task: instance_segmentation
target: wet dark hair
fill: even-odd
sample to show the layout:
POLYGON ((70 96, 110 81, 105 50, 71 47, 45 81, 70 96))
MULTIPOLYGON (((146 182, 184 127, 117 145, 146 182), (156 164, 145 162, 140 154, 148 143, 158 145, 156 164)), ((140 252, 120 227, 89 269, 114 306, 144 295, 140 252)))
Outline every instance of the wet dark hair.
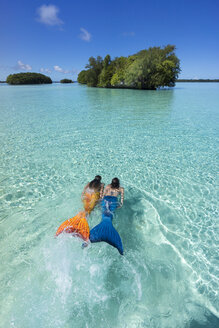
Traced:
POLYGON ((95 188, 96 189, 100 188, 101 184, 101 179, 102 179, 100 175, 99 175, 95 176, 95 177, 89 184, 90 189, 91 188, 95 188))
POLYGON ((120 182, 118 178, 116 177, 112 179, 111 186, 112 188, 117 189, 120 187, 120 182))

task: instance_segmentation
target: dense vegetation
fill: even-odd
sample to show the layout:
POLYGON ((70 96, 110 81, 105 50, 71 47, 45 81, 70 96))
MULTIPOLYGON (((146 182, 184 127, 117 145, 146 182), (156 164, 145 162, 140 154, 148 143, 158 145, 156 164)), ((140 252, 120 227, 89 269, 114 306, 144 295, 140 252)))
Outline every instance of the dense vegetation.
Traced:
POLYGON ((99 55, 95 60, 94 56, 89 58, 89 63, 85 66, 86 70, 81 71, 78 76, 78 82, 89 86, 98 87, 107 87, 124 88, 145 89, 154 90, 157 88, 167 86, 171 87, 175 85, 175 82, 180 72, 180 64, 179 60, 175 54, 175 45, 168 45, 162 49, 159 47, 154 47, 147 50, 143 50, 135 54, 128 57, 116 57, 113 61, 109 54, 103 59, 99 55))
POLYGON ((74 82, 70 79, 64 79, 60 80, 60 83, 72 83, 74 82))
POLYGON ((7 78, 6 82, 9 84, 15 85, 30 84, 45 84, 52 83, 52 82, 51 78, 42 74, 38 73, 34 73, 26 72, 27 73, 10 74, 7 78))

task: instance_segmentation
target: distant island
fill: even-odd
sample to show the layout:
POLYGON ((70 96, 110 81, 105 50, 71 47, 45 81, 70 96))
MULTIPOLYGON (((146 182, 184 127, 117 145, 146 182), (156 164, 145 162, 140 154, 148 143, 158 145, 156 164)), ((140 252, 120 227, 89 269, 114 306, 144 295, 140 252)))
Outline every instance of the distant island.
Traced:
POLYGON ((70 79, 64 79, 60 80, 60 83, 72 83, 74 82, 70 79))
POLYGON ((168 45, 163 48, 159 47, 152 47, 141 51, 133 55, 126 57, 116 57, 113 61, 109 54, 103 59, 99 55, 95 60, 94 56, 89 58, 89 63, 85 66, 86 70, 81 71, 78 76, 78 82, 82 84, 86 84, 93 87, 116 88, 122 88, 143 89, 154 90, 160 87, 166 87, 164 86, 172 87, 174 86, 180 72, 180 62, 175 53, 175 45, 168 45))
POLYGON ((176 82, 219 82, 219 79, 177 79, 176 82))
POLYGON ((34 84, 51 84, 52 82, 51 78, 42 74, 38 73, 33 73, 28 72, 24 73, 11 74, 7 77, 6 81, 8 84, 15 85, 34 84))

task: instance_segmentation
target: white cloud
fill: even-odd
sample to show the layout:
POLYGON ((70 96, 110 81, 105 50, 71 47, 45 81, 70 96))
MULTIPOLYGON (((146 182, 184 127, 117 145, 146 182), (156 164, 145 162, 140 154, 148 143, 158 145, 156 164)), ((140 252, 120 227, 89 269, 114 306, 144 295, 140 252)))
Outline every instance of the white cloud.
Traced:
POLYGON ((17 69, 26 70, 27 71, 32 70, 32 68, 29 64, 25 64, 21 62, 23 61, 18 60, 17 65, 17 69))
POLYGON ((51 70, 47 68, 40 68, 40 72, 42 72, 43 74, 43 72, 47 73, 51 73, 51 70))
POLYGON ((37 21, 38 21, 44 24, 52 26, 58 25, 59 26, 65 23, 58 17, 59 9, 57 6, 53 5, 43 5, 37 9, 37 15, 38 13, 37 21))
POLYGON ((54 70, 59 72, 63 72, 63 70, 60 66, 56 65, 55 67, 54 65, 54 70))
POLYGON ((80 28, 80 30, 82 33, 81 32, 79 36, 80 38, 81 39, 88 42, 91 40, 91 35, 86 29, 82 28, 80 28))
POLYGON ((78 74, 79 72, 79 70, 78 69, 74 69, 74 68, 69 70, 65 70, 61 67, 59 65, 55 65, 54 68, 55 71, 65 74, 78 74))
POLYGON ((71 73, 73 72, 70 70, 65 70, 59 66, 57 65, 55 65, 54 68, 55 71, 66 74, 71 73))

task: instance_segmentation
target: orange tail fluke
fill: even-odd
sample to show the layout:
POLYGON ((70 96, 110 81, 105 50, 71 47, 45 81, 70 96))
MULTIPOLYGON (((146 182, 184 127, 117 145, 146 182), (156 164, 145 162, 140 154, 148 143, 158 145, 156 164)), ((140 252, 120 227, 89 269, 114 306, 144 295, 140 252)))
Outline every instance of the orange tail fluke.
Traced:
POLYGON ((98 192, 96 192, 91 194, 89 193, 85 193, 83 201, 84 208, 87 213, 90 214, 90 213, 94 208, 98 201, 100 197, 100 193, 98 192))
POLYGON ((64 232, 69 233, 74 233, 79 235, 82 239, 86 241, 89 240, 89 232, 90 234, 89 226, 86 219, 85 212, 83 211, 84 212, 79 212, 75 217, 68 219, 61 224, 56 233, 56 237, 57 236, 64 231, 64 232))

